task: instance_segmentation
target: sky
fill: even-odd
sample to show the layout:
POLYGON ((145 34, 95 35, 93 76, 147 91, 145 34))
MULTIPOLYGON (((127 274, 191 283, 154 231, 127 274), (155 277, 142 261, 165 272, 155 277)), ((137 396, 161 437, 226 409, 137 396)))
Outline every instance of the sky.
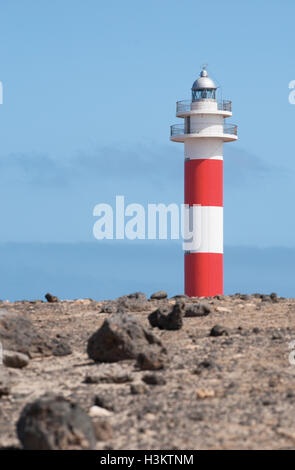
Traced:
MULTIPOLYGON (((3 85, 3 103, 0 107, 0 209, 1 219, 0 242, 5 248, 8 244, 75 244, 93 243, 96 251, 100 242, 93 238, 93 207, 100 202, 114 204, 115 195, 124 195, 127 203, 181 203, 183 198, 183 145, 169 141, 169 126, 177 122, 175 115, 175 101, 189 98, 191 85, 198 75, 202 64, 207 63, 209 75, 220 85, 220 96, 233 101, 233 115, 230 121, 238 125, 239 141, 224 145, 224 235, 226 247, 251 248, 253 271, 265 257, 255 257, 256 250, 293 250, 295 227, 293 204, 295 192, 294 126, 295 108, 289 101, 289 82, 295 79, 295 59, 293 54, 295 5, 292 0, 260 2, 210 1, 210 8, 197 0, 140 2, 131 0, 120 1, 76 0, 0 0, 1 25, 0 32, 0 80, 3 85)), ((183 268, 181 259, 176 258, 174 270, 170 273, 171 287, 183 268)), ((17 283, 34 284, 39 275, 32 273, 28 279, 18 280, 16 268, 11 277, 17 283)), ((236 288, 233 263, 227 286, 227 292, 236 288)), ((10 283, 0 289, 0 298, 14 295, 10 283)), ((119 292, 124 284, 119 275, 110 292, 119 292)), ((75 265, 77 270, 88 270, 78 256, 75 265)), ((150 248, 143 241, 141 247, 143 261, 150 248)), ((9 249, 9 258, 13 266, 17 250, 9 249)), ((112 241, 116 244, 117 257, 125 256, 117 241, 112 241)), ((292 269, 290 265, 281 272, 281 280, 292 269)), ((58 248, 55 255, 47 250, 48 257, 62 256, 58 248)), ((282 267, 274 262, 273 273, 282 267)), ((285 257, 285 266, 291 262, 291 257, 285 257)), ((103 269, 114 269, 105 262, 103 269)), ((251 284, 241 283, 245 291, 251 284)), ((263 287, 271 289, 271 282, 263 287)))

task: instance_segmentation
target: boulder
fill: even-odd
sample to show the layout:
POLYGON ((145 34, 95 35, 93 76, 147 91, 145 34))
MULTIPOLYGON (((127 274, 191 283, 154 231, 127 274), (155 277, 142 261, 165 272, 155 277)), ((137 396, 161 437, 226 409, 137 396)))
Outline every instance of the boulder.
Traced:
POLYGON ((91 420, 87 413, 76 404, 60 396, 50 395, 44 395, 44 396, 25 406, 17 423, 17 434, 24 448, 28 450, 65 450, 94 449, 96 441, 94 428, 91 420))
POLYGON ((31 358, 39 356, 48 356, 52 355, 60 343, 60 341, 55 338, 51 338, 43 332, 38 332, 26 314, 17 314, 6 310, 0 312, 0 341, 2 344, 3 350, 14 351, 24 354, 31 358))
POLYGON ((115 362, 127 359, 136 359, 139 353, 143 351, 147 347, 163 347, 161 340, 155 336, 152 332, 143 327, 133 316, 123 313, 113 315, 112 317, 105 320, 103 324, 88 340, 87 351, 89 357, 95 361, 100 362, 115 362))

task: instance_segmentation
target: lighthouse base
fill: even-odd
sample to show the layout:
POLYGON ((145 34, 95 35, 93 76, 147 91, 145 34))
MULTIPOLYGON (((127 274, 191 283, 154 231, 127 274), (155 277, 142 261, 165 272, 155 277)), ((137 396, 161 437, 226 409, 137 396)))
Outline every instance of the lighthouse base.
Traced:
POLYGON ((219 295, 223 295, 223 253, 186 253, 184 258, 185 266, 185 294, 191 297, 209 297, 219 295))

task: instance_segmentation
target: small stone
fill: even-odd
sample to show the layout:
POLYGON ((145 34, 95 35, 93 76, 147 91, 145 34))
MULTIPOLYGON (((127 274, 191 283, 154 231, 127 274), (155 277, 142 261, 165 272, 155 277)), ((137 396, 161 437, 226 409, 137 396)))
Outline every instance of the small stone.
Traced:
POLYGON ((167 306, 161 307, 153 312, 148 316, 149 321, 152 327, 158 327, 159 329, 172 330, 178 330, 182 328, 183 322, 182 318, 184 317, 185 303, 183 302, 178 302, 173 306, 167 306))
POLYGON ((115 411, 115 407, 112 401, 109 397, 97 394, 94 398, 94 405, 105 409, 109 411, 115 411))
POLYGON ((273 302, 278 302, 278 298, 277 293, 274 292, 270 294, 270 298, 272 301, 273 302))
POLYGON ((147 389, 148 390, 145 384, 141 382, 139 382, 137 383, 131 384, 130 389, 131 394, 135 394, 134 395, 147 393, 147 389))
POLYGON ((167 298, 168 296, 167 292, 162 290, 161 290, 157 292, 156 292, 151 295, 150 299, 155 300, 162 300, 167 298))
POLYGON ((96 440, 93 424, 90 418, 85 411, 81 409, 79 405, 68 400, 61 396, 53 395, 46 395, 25 406, 17 423, 17 434, 24 448, 28 450, 63 450, 94 449, 96 440))
POLYGON ((216 295, 214 298, 217 300, 223 300, 226 298, 222 295, 216 295))
POLYGON ((110 373, 95 375, 90 374, 85 376, 84 383, 91 384, 107 383, 110 384, 112 383, 117 384, 132 382, 133 380, 132 376, 131 376, 127 373, 123 372, 119 374, 110 373))
POLYGON ((217 311, 215 312, 223 313, 227 314, 231 312, 230 311, 228 308, 220 306, 217 306, 215 310, 217 311))
POLYGON ((152 374, 146 374, 142 379, 146 384, 151 385, 164 385, 166 384, 166 380, 165 379, 162 375, 152 374))
POLYGON ((142 370, 157 370, 162 369, 165 367, 167 360, 167 356, 166 351, 165 349, 159 350, 155 350, 147 349, 146 351, 139 353, 138 357, 137 358, 137 366, 142 370))
POLYGON ((116 311, 117 313, 138 312, 144 311, 149 309, 150 307, 145 294, 140 292, 135 292, 137 293, 126 295, 128 296, 122 296, 116 299, 117 310, 116 311))
POLYGON ((196 391, 196 395, 198 399, 213 398, 215 396, 215 392, 214 390, 206 389, 197 389, 196 391))
POLYGON ((53 351, 53 355, 56 356, 64 356, 72 354, 72 350, 70 346, 67 342, 63 341, 61 342, 60 342, 54 347, 53 351))
POLYGON ((195 421, 203 421, 204 419, 204 413, 196 411, 193 411, 193 412, 188 415, 190 416, 188 416, 190 420, 195 421))
POLYGON ((240 299, 246 301, 250 300, 250 296, 246 294, 241 294, 240 297, 240 299))
POLYGON ((196 317, 207 316, 212 311, 210 306, 206 303, 189 303, 185 305, 185 317, 196 317))
POLYGON ((112 301, 102 305, 101 309, 101 313, 116 313, 118 309, 118 305, 117 302, 112 302, 112 301))
POLYGON ((197 368, 192 372, 195 374, 199 375, 203 372, 201 371, 213 369, 215 366, 215 364, 210 360, 206 359, 198 364, 197 368))
POLYGON ((226 328, 219 325, 215 325, 211 330, 209 336, 217 337, 218 336, 224 336, 222 335, 228 336, 229 334, 228 330, 226 328))
POLYGON ((278 330, 274 332, 271 339, 274 340, 280 340, 284 338, 284 336, 281 331, 278 330))
MULTIPOLYGON (((145 294, 141 292, 137 292, 124 296, 123 297, 127 297, 129 299, 138 300, 144 302, 148 301, 147 300, 147 298, 145 294)), ((122 297, 117 298, 119 299, 122 298, 122 297)))
POLYGON ((174 299, 176 301, 189 301, 190 299, 190 297, 184 294, 179 294, 174 296, 170 299, 174 299))
POLYGON ((17 368, 22 368, 28 365, 29 361, 29 357, 25 354, 16 352, 14 351, 4 350, 3 353, 3 363, 6 367, 17 368))
POLYGON ((90 417, 107 417, 112 415, 112 413, 108 410, 104 408, 94 405, 89 409, 89 413, 88 413, 90 417))
POLYGON ((45 296, 45 299, 50 303, 55 303, 59 302, 59 298, 49 293, 48 292, 45 296))

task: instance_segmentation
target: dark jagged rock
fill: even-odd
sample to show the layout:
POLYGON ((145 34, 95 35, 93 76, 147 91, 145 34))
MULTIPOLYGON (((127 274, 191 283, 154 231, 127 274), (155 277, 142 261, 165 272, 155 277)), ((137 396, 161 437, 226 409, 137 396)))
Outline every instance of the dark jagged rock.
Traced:
POLYGON ((251 299, 250 295, 245 294, 241 294, 240 297, 241 300, 245 301, 249 301, 251 299))
POLYGON ((144 311, 150 308, 150 307, 145 294, 140 292, 135 293, 119 297, 115 300, 106 303, 102 305, 101 310, 102 313, 120 313, 137 312, 144 311))
POLYGON ((25 406, 17 423, 17 434, 24 448, 28 450, 63 450, 86 449, 94 449, 96 440, 93 425, 87 413, 76 404, 60 396, 46 395, 25 406))
POLYGON ((147 374, 142 378, 143 382, 144 382, 149 385, 164 385, 166 384, 166 380, 162 375, 154 374, 147 374))
POLYGON ((87 351, 89 358, 99 362, 115 362, 127 359, 136 359, 139 353, 145 350, 146 347, 163 347, 161 340, 155 336, 152 332, 143 327, 133 315, 121 314, 116 314, 110 318, 106 319, 103 324, 88 340, 87 351))
POLYGON ((218 325, 216 325, 211 329, 209 337, 210 336, 216 337, 219 336, 228 336, 229 332, 228 331, 225 327, 218 325))
POLYGON ((205 303, 187 303, 185 306, 185 317, 194 317, 207 316, 212 310, 209 304, 205 303))
POLYGON ((158 327, 159 329, 172 330, 178 330, 182 327, 183 323, 183 318, 185 311, 185 306, 184 302, 178 302, 173 306, 163 306, 159 308, 150 314, 148 318, 150 323, 152 327, 158 327))
POLYGON ((49 356, 53 354, 53 351, 57 346, 59 342, 55 339, 49 338, 45 333, 37 331, 30 320, 30 319, 20 314, 11 313, 3 310, 0 314, 0 340, 4 350, 16 351, 25 354, 31 358, 38 356, 49 356))
POLYGON ((116 408, 113 401, 110 397, 105 395, 97 394, 94 398, 94 405, 97 406, 98 406, 112 412, 116 410, 116 408))
POLYGON ((50 303, 55 303, 59 302, 59 298, 49 293, 48 292, 45 296, 45 299, 50 303))
POLYGON ((156 292, 151 295, 150 299, 155 300, 162 300, 167 298, 168 296, 167 292, 162 290, 157 292, 156 292))
POLYGON ((116 300, 117 304, 117 312, 137 312, 144 311, 148 309, 149 309, 149 304, 147 301, 146 295, 145 294, 140 292, 136 292, 136 293, 125 296, 120 297, 116 300))

